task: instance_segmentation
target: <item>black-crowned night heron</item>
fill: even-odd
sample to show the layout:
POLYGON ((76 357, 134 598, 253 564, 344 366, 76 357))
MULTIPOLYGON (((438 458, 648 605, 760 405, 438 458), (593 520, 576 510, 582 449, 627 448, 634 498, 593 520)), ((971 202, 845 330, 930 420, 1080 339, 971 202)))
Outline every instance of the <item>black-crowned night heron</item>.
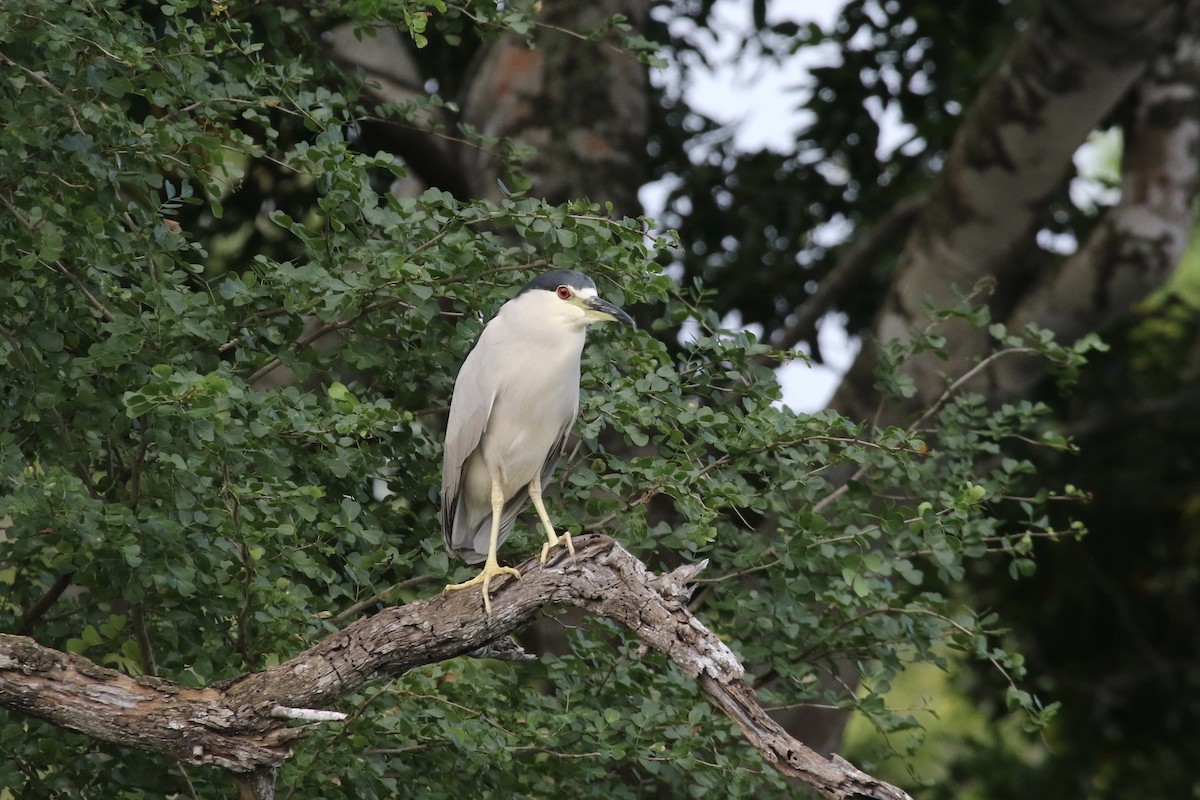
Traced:
POLYGON ((621 308, 599 297, 594 282, 581 272, 557 269, 534 278, 489 321, 461 367, 454 386, 445 441, 441 498, 444 541, 448 552, 472 563, 485 562, 481 573, 470 581, 448 586, 447 591, 481 585, 485 610, 490 615, 489 583, 500 573, 520 577, 518 570, 498 565, 497 550, 512 529, 517 515, 532 501, 548 538, 541 551, 541 564, 545 564, 550 550, 562 540, 573 555, 570 534, 556 535, 542 500, 542 491, 555 466, 578 412, 581 355, 587 326, 603 321, 633 322, 621 308))

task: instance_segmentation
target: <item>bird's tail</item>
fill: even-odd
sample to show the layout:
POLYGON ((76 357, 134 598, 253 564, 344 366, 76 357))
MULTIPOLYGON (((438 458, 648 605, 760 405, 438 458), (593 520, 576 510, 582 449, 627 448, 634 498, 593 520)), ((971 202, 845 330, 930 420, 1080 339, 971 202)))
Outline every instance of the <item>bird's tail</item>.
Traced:
MULTIPOLYGON (((487 556, 492 517, 489 511, 476 525, 470 525, 463 514, 458 514, 444 529, 444 544, 449 555, 461 558, 468 564, 482 563, 487 556)), ((515 523, 515 515, 505 515, 501 520, 497 546, 499 548, 511 532, 515 523)))

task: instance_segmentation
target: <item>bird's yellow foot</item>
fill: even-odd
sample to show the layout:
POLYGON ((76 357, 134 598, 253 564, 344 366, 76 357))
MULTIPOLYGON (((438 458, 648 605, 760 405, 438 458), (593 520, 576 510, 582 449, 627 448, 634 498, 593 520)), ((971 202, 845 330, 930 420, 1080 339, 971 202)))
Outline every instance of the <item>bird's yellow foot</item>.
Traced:
POLYGON ((569 532, 565 532, 560 538, 551 528, 547 536, 547 540, 543 545, 541 550, 540 561, 541 565, 545 565, 549 555, 549 551, 554 547, 558 545, 560 541, 564 542, 570 555, 574 556, 575 552, 572 540, 569 532))
POLYGON ((444 591, 450 591, 463 589, 482 584, 482 594, 485 612, 487 616, 491 616, 491 605, 489 593, 489 586, 492 579, 498 575, 511 575, 516 578, 520 579, 520 574, 517 569, 509 567, 502 567, 494 560, 489 559, 485 564, 481 572, 475 577, 465 582, 446 586, 444 591))

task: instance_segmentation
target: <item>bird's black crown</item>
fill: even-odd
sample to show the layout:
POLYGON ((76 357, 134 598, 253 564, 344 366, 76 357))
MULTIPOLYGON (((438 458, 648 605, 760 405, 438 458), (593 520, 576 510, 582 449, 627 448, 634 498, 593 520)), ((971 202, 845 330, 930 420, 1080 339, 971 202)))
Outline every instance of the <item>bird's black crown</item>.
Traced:
POLYGON ((544 290, 553 292, 561 285, 566 285, 577 290, 597 288, 594 281, 583 273, 573 270, 560 270, 547 271, 535 277, 520 290, 518 296, 532 290, 544 290))

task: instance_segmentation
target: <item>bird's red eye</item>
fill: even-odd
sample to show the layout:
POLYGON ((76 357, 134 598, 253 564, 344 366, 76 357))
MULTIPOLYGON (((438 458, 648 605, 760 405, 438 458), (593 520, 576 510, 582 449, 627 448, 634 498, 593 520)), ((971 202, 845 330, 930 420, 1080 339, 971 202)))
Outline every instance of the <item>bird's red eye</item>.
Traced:
POLYGON ((569 299, 571 296, 571 292, 568 286, 564 285, 561 285, 557 287, 556 293, 559 298, 565 300, 569 299))

